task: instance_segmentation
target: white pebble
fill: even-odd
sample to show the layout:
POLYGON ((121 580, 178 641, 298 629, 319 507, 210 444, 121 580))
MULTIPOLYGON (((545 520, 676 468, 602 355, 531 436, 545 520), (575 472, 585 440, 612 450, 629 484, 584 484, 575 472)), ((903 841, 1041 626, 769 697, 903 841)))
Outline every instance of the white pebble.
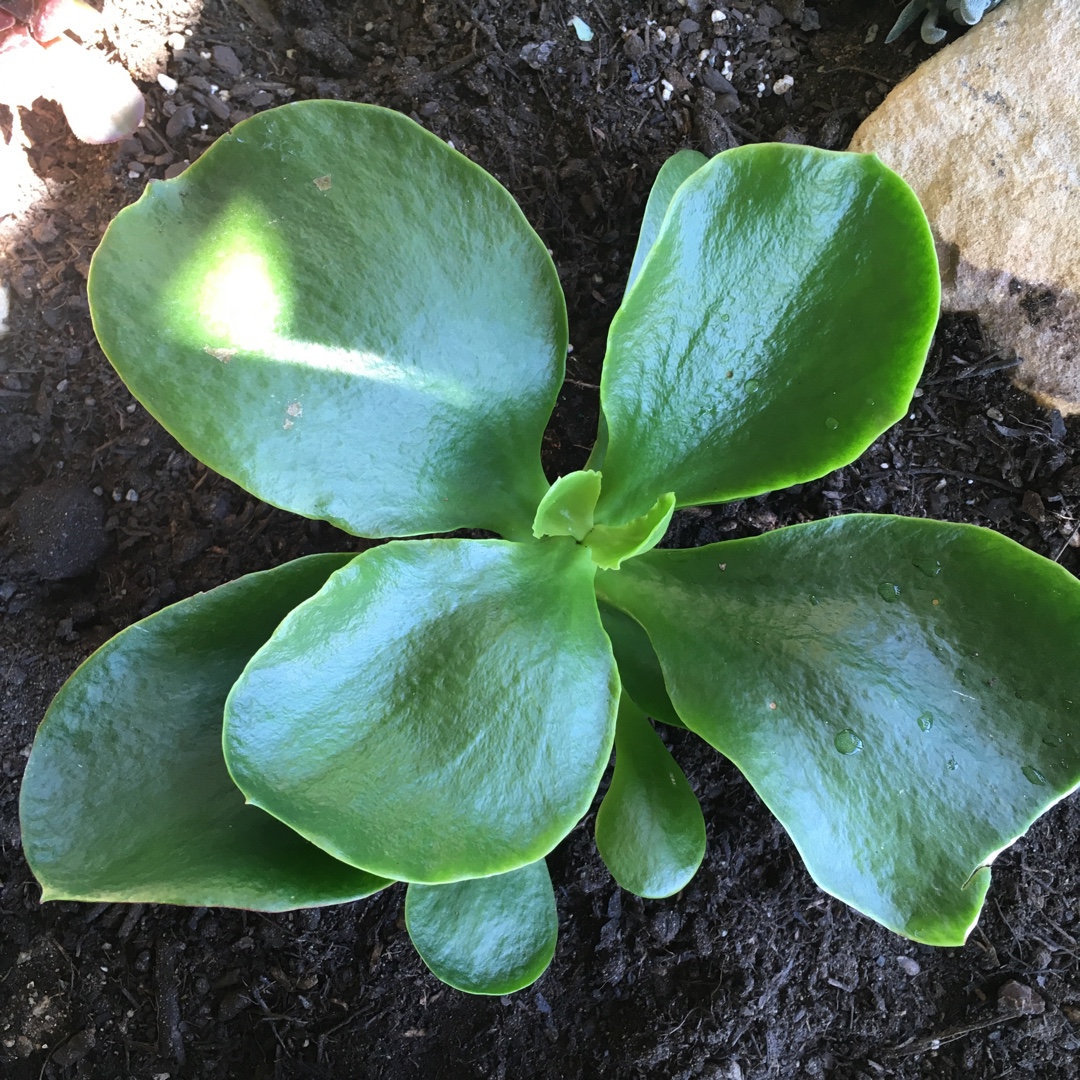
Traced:
POLYGON ((178 89, 178 81, 165 73, 159 73, 157 76, 157 82, 167 94, 172 95, 178 89))
POLYGON ((711 15, 711 21, 715 24, 725 21, 727 17, 726 13, 719 9, 714 9, 711 15))
POLYGON ((570 19, 570 25, 572 25, 579 40, 583 42, 593 41, 594 33, 590 26, 582 19, 576 15, 570 19))
POLYGON ((775 82, 773 88, 774 94, 781 96, 790 91, 794 85, 794 78, 790 74, 782 77, 775 82))

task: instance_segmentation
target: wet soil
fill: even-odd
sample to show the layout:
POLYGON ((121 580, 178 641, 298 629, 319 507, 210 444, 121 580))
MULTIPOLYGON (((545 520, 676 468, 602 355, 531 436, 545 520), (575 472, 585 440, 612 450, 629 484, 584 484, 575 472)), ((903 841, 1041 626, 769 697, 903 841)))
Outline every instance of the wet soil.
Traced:
MULTIPOLYGON (((683 731, 666 736, 704 804, 710 845, 701 873, 681 895, 658 903, 623 894, 606 873, 591 842, 591 815, 549 859, 560 911, 560 942, 552 967, 533 988, 503 999, 472 998, 438 984, 413 953, 402 923, 403 886, 353 905, 270 916, 219 909, 41 903, 19 847, 16 793, 37 723, 62 680, 98 645, 134 620, 198 591, 312 551, 357 548, 358 540, 263 505, 194 461, 132 400, 95 345, 84 292, 89 257, 109 218, 151 179, 172 174, 245 115, 287 101, 321 96, 373 102, 405 111, 499 177, 552 250, 567 293, 573 346, 567 383, 544 445, 551 475, 582 466, 596 427, 598 377, 607 326, 619 302, 648 188, 663 159, 685 145, 708 152, 772 138, 842 149, 858 123, 927 52, 921 44, 883 45, 897 6, 882 2, 606 0, 497 3, 492 0, 184 0, 118 0, 107 5, 109 45, 148 91, 147 126, 118 147, 79 146, 48 102, 23 115, 32 200, 0 210, 0 280, 9 287, 11 331, 0 343, 0 1073, 7 1078, 270 1078, 669 1077, 678 1078, 1077 1077, 1080 1040, 1080 811, 1074 799, 1060 804, 996 862, 988 908, 964 949, 932 949, 899 939, 817 890, 786 836, 735 769, 683 731), (583 43, 568 20, 577 14, 595 34, 583 43)), ((1037 407, 1008 383, 1009 358, 992 350, 972 318, 944 319, 911 413, 855 463, 810 485, 735 504, 680 512, 669 543, 691 545, 858 509, 988 524, 1079 573, 1080 445, 1077 426, 1037 407)), ((0 108, 2 138, 17 140, 19 124, 0 108)))

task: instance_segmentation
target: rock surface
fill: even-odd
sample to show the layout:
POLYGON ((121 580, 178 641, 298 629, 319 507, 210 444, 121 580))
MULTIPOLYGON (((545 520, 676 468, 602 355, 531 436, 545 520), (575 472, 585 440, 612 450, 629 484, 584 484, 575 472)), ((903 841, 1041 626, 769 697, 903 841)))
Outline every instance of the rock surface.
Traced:
POLYGON ((103 504, 98 497, 81 486, 55 481, 50 481, 24 492, 14 504, 16 546, 26 553, 33 571, 44 580, 59 581, 74 578, 89 572, 107 549, 108 541, 103 525, 104 521, 103 504))
POLYGON ((908 180, 924 205, 937 240, 943 280, 943 307, 952 311, 977 311, 994 342, 1022 358, 1015 380, 1047 406, 1080 414, 1080 66, 1074 61, 1080 48, 1080 5, 1073 0, 1026 0, 1005 4, 899 84, 857 131, 849 149, 873 152, 908 180))

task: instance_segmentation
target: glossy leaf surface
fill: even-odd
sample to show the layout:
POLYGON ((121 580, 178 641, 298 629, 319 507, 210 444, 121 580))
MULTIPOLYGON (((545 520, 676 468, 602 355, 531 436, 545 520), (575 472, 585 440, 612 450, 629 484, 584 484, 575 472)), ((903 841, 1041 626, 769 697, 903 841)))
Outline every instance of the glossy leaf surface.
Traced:
POLYGON ((638 618, 656 648, 671 699, 684 723, 736 763, 789 832, 820 886, 899 933, 932 944, 960 944, 974 923, 990 878, 987 864, 1080 781, 1080 695, 1076 659, 1080 646, 1080 583, 1065 570, 998 535, 975 527, 885 516, 850 516, 692 550, 656 550, 598 577, 599 595, 638 618))
POLYGON ((768 143, 726 151, 692 173, 678 188, 647 258, 611 325, 600 393, 608 437, 596 521, 616 525, 643 514, 664 492, 674 491, 680 506, 749 496, 813 478, 854 459, 874 438, 902 416, 923 366, 938 313, 938 275, 931 234, 913 192, 875 158, 768 143))
POLYGON ((643 713, 625 694, 620 702, 615 741, 615 765, 611 783, 597 813, 595 828, 597 849, 619 886, 648 899, 670 896, 684 887, 692 878, 701 864, 706 844, 705 823, 699 803, 683 773, 643 713))
POLYGON ((579 541, 583 540, 593 528, 593 514, 601 486, 601 475, 596 471, 580 470, 559 477, 539 503, 531 532, 536 539, 546 536, 572 536, 579 541))
POLYGON ((627 284, 627 291, 634 284, 645 260, 658 236, 669 206, 677 190, 686 179, 709 161, 707 156, 697 151, 687 149, 679 151, 667 159, 659 171, 650 191, 627 284))
POLYGON ((592 590, 594 570, 587 551, 568 538, 521 544, 500 541, 436 540, 393 543, 370 550, 334 576, 317 596, 293 612, 239 680, 228 703, 224 743, 231 773, 247 796, 328 851, 375 873, 411 881, 437 883, 504 872, 544 856, 587 811, 611 752, 618 691, 617 673, 592 590))
POLYGON ((405 116, 374 106, 314 100, 263 112, 233 128, 178 178, 148 185, 142 198, 115 218, 93 260, 88 291, 96 330, 103 349, 137 398, 192 454, 268 502, 370 536, 409 535, 471 526, 527 536, 537 503, 547 488, 539 463, 539 446, 563 373, 567 337, 564 299, 551 258, 509 194, 492 177, 405 116))
POLYGON ((43 887, 43 898, 233 906, 271 911, 347 901, 370 894, 389 882, 337 861, 259 809, 247 805, 226 770, 221 747, 222 719, 227 693, 245 665, 290 610, 317 591, 332 572, 349 561, 353 555, 318 555, 248 576, 173 605, 126 629, 93 654, 60 689, 38 733, 21 788, 21 821, 25 855, 43 887))
POLYGON ((427 966, 441 980, 458 989, 475 994, 498 995, 511 993, 533 983, 549 965, 556 945, 558 926, 555 899, 546 863, 542 859, 501 875, 438 885, 410 884, 406 895, 405 918, 411 940, 427 966))
POLYGON ((623 562, 655 547, 663 538, 669 526, 675 507, 675 494, 670 492, 663 494, 647 512, 639 517, 617 526, 596 524, 583 541, 597 566, 606 569, 617 569, 623 562))

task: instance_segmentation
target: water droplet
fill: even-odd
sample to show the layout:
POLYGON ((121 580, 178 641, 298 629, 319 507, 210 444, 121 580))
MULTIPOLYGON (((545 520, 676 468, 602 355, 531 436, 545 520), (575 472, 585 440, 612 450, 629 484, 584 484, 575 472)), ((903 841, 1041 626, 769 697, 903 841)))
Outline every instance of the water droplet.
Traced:
POLYGON ((1050 733, 1045 736, 1041 740, 1045 745, 1053 747, 1059 746, 1063 744, 1064 740, 1062 736, 1050 733))
POLYGON ((941 565, 939 561, 935 559, 923 558, 913 560, 913 565, 925 575, 928 577, 936 577, 941 571, 941 565))
POLYGON ((1044 775, 1037 769, 1029 765, 1025 765, 1022 769, 1023 774, 1030 783, 1037 786, 1046 786, 1047 781, 1044 775))
POLYGON ((877 591, 881 598, 887 602, 891 603, 895 602, 899 599, 901 590, 899 586, 893 583, 887 582, 882 582, 878 587, 877 591))
POLYGON ((839 423, 837 419, 833 417, 828 417, 825 421, 825 426, 830 430, 835 430, 839 427, 839 423))
POLYGON ((850 729, 844 729, 836 734, 834 738, 834 744, 836 748, 841 754, 848 755, 852 755, 861 751, 863 747, 863 743, 861 739, 855 732, 850 729))
POLYGON ((866 404, 870 406, 874 406, 876 404, 875 399, 871 397, 866 397, 866 404))
POLYGON ((757 391, 760 387, 760 382, 756 379, 750 378, 744 384, 744 389, 748 392, 752 393, 757 391))
POLYGON ((934 720, 932 713, 928 712, 923 712, 917 719, 917 724, 922 731, 927 732, 931 730, 933 726, 934 720))
POLYGON ((730 315, 724 312, 720 317, 722 322, 726 323, 730 322, 730 315))
POLYGON ((947 760, 946 766, 949 771, 955 771, 958 767, 958 763, 955 758, 951 757, 947 760))
POLYGON ((819 602, 818 598, 814 595, 810 595, 809 601, 812 606, 818 606, 819 602))

